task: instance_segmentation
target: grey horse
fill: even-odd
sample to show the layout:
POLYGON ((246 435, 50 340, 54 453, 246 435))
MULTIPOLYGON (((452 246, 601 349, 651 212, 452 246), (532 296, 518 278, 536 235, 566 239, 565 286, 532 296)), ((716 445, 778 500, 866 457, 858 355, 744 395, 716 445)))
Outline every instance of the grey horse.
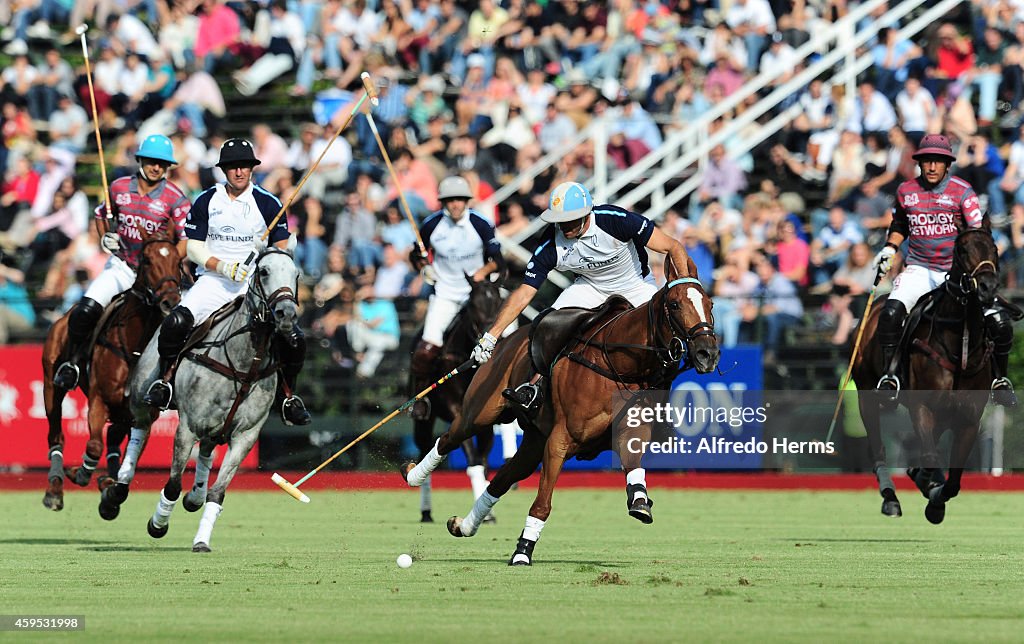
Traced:
MULTIPOLYGON (((228 317, 216 323, 202 343, 187 352, 176 373, 174 387, 179 413, 170 475, 146 529, 153 538, 162 538, 168 529, 170 515, 182 490, 182 474, 195 444, 199 443, 195 483, 182 502, 187 511, 195 511, 206 504, 193 544, 193 552, 208 552, 213 527, 221 511, 226 490, 242 461, 254 445, 273 405, 278 376, 271 343, 275 335, 288 337, 297 321, 296 293, 298 272, 291 254, 271 247, 257 257, 250 285, 241 307, 228 317), (215 446, 228 443, 228 449, 214 485, 207 487, 215 446)), ((137 424, 151 422, 153 415, 142 399, 150 383, 158 377, 157 337, 153 338, 143 355, 131 385, 132 404, 137 424)))

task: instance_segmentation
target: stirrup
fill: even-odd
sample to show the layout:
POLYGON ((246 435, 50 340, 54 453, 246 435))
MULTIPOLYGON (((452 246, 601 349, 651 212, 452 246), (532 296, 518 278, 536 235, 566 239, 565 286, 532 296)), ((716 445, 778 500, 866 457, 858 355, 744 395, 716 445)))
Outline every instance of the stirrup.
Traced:
POLYGON ((543 400, 543 395, 540 387, 536 384, 527 382, 519 385, 515 389, 507 388, 502 391, 503 397, 519 405, 528 411, 532 411, 540 407, 543 400))
POLYGON ((62 389, 69 391, 73 390, 78 384, 80 376, 80 370, 77 364, 69 360, 62 363, 58 368, 53 379, 53 384, 62 389))
POLYGON ((169 383, 163 380, 156 380, 151 384, 143 398, 144 403, 161 411, 165 411, 169 408, 173 395, 173 386, 169 383))
POLYGON ((283 401, 281 409, 281 415, 282 419, 287 426, 302 426, 309 425, 312 421, 311 416, 300 397, 296 395, 291 395, 283 401))
POLYGON ((1018 401, 1011 381, 1005 377, 1000 377, 993 380, 991 387, 991 396, 992 400, 995 404, 1007 407, 1013 407, 1017 406, 1018 401))
POLYGON ((880 379, 876 385, 875 390, 879 392, 891 392, 889 396, 889 401, 895 401, 897 398, 901 390, 901 386, 898 376, 891 374, 885 374, 880 379))

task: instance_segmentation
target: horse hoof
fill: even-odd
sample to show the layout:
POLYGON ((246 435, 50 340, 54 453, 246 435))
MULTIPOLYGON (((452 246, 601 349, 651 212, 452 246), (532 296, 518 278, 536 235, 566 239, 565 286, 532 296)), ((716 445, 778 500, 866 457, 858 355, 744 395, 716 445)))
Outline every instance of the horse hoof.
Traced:
POLYGON ((433 523, 434 521, 432 517, 432 514, 430 510, 421 511, 421 516, 420 523, 433 523))
MULTIPOLYGON (((400 473, 402 476, 403 480, 409 483, 408 478, 411 471, 415 468, 416 464, 417 463, 409 462, 402 465, 399 469, 400 473)), ((411 483, 410 486, 414 486, 411 483)))
POLYGON ((902 516, 902 510, 899 501, 894 500, 892 501, 883 501, 881 513, 889 517, 896 518, 902 516))
POLYGON ((104 500, 111 505, 120 505, 125 502, 129 494, 129 485, 115 481, 113 484, 103 491, 104 500))
POLYGON ((645 524, 649 524, 653 523, 653 517, 651 511, 651 504, 645 499, 641 497, 634 500, 629 510, 629 515, 645 524))
POLYGON ((925 511, 925 516, 930 523, 937 525, 943 522, 946 509, 945 503, 938 504, 929 502, 926 506, 925 511))
POLYGON ((509 562, 508 566, 532 566, 532 562, 528 556, 522 553, 515 553, 509 562))
POLYGON ((203 507, 205 500, 197 504, 193 503, 189 501, 191 494, 186 495, 182 502, 182 505, 185 510, 191 513, 196 511, 203 507))
POLYGON ((106 475, 97 478, 97 488, 101 493, 107 489, 111 487, 117 483, 116 479, 106 475))
POLYGON ((192 551, 195 553, 208 553, 212 551, 209 545, 205 543, 201 542, 193 545, 192 551))
POLYGON ((451 516, 447 522, 447 528, 450 534, 455 537, 464 537, 461 530, 462 518, 457 516, 451 516))
POLYGON ((159 539, 166 535, 168 530, 169 524, 162 526, 157 526, 152 522, 151 518, 147 523, 147 530, 150 536, 154 538, 159 539))
POLYGON ((75 467, 65 471, 68 479, 76 485, 82 487, 87 487, 91 478, 91 473, 84 473, 88 471, 81 467, 75 467))
POLYGON ((57 477, 49 478, 49 485, 44 495, 43 504, 45 507, 54 511, 60 511, 64 508, 63 497, 63 478, 57 477))
POLYGON ((99 514, 104 520, 111 521, 117 518, 120 512, 120 505, 106 503, 105 501, 101 500, 98 508, 99 514))

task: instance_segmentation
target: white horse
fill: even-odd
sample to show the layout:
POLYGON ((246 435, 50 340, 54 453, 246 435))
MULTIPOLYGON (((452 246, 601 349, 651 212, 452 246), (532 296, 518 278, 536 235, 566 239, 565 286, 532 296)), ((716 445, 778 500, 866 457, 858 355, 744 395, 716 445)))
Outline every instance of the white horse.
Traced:
MULTIPOLYGON (((193 544, 193 552, 208 552, 213 527, 222 510, 225 493, 241 462, 254 445, 273 405, 278 377, 272 342, 275 335, 289 337, 297 321, 296 293, 298 272, 290 253, 270 247, 257 256, 249 288, 240 309, 214 325, 203 341, 185 353, 174 379, 175 398, 178 402, 179 419, 170 474, 147 528, 151 537, 160 538, 166 534, 171 513, 182 489, 182 475, 195 443, 199 443, 195 484, 182 501, 187 511, 195 511, 206 504, 193 544), (207 489, 214 448, 224 442, 229 446, 214 484, 207 489)), ((131 393, 136 422, 151 418, 149 409, 141 400, 149 384, 158 377, 157 337, 153 338, 142 357, 132 382, 131 393)))

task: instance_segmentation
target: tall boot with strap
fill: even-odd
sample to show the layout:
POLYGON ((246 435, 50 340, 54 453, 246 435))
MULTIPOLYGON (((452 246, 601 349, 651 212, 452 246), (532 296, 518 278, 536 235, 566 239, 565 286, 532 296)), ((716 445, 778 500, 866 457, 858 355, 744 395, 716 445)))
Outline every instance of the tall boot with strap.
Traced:
POLYGON ((889 299, 878 318, 877 336, 882 352, 882 361, 883 374, 876 386, 876 391, 883 392, 889 392, 890 401, 895 401, 901 388, 900 382, 896 372, 897 367, 895 358, 907 313, 905 305, 897 300, 889 299))
POLYGON ((996 404, 1007 407, 1015 407, 1018 401, 1012 383, 1007 376, 1009 356, 1013 343, 1013 333, 1012 320, 1006 312, 997 308, 987 314, 985 319, 988 333, 994 344, 992 360, 993 370, 993 380, 991 385, 992 399, 996 404))
MULTIPOLYGON (((409 395, 414 397, 433 383, 436 363, 441 353, 441 347, 424 341, 420 340, 413 353, 410 366, 409 395)), ((411 410, 411 416, 413 420, 421 421, 429 419, 431 410, 429 397, 425 396, 416 401, 411 410)))
POLYGON ((63 354, 67 359, 58 366, 53 379, 54 385, 67 391, 73 390, 78 384, 80 376, 80 367, 88 341, 103 313, 104 307, 91 298, 83 297, 75 306, 68 317, 67 336, 67 343, 63 354))
POLYGON ((194 318, 191 312, 186 308, 178 306, 165 318, 160 327, 158 340, 159 366, 160 378, 152 383, 143 398, 143 402, 152 407, 162 410, 169 408, 173 397, 172 371, 185 344, 193 328, 194 318))
POLYGON ((279 370, 280 374, 274 406, 279 408, 283 422, 289 426, 305 426, 311 424, 312 418, 300 397, 294 393, 296 389, 298 375, 303 367, 306 353, 306 343, 304 335, 299 327, 295 326, 292 334, 285 338, 279 336, 275 338, 276 348, 281 365, 279 370))

